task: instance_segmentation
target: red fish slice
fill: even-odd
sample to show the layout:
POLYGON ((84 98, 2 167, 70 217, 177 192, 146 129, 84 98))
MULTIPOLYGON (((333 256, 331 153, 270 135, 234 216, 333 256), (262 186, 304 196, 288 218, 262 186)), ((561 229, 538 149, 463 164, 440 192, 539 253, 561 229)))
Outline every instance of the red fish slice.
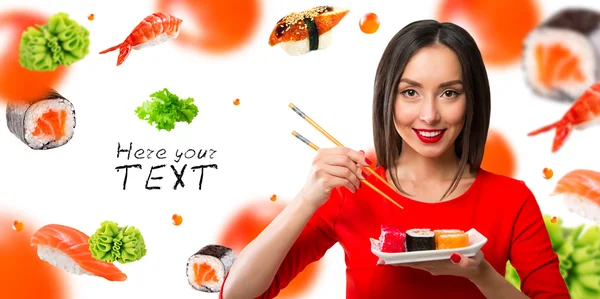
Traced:
MULTIPOLYGON (((65 254, 84 270, 91 273, 96 276, 102 277, 110 281, 126 281, 127 275, 120 271, 115 265, 97 260, 92 257, 88 244, 89 236, 78 230, 66 226, 55 224, 49 224, 39 229, 31 238, 30 242, 31 246, 48 246, 55 250, 58 250, 65 254)), ((65 261, 50 261, 48 262, 59 267, 63 267, 60 263, 65 261)))
POLYGON ((129 55, 132 49, 139 50, 145 47, 153 46, 161 44, 167 41, 178 37, 180 31, 182 20, 171 15, 159 12, 148 16, 135 27, 127 38, 122 43, 100 52, 102 54, 110 52, 119 49, 119 54, 117 64, 117 66, 121 65, 129 55))
POLYGON ((533 136, 556 128, 556 133, 553 144, 552 151, 553 153, 558 151, 562 146, 571 133, 573 129, 583 129, 593 122, 600 120, 600 82, 597 82, 586 90, 576 101, 560 120, 551 124, 529 133, 528 136, 533 136))
POLYGON ((563 176, 557 183, 555 190, 552 195, 564 195, 566 204, 570 210, 586 218, 600 223, 600 172, 584 169, 579 169, 570 172, 563 176))

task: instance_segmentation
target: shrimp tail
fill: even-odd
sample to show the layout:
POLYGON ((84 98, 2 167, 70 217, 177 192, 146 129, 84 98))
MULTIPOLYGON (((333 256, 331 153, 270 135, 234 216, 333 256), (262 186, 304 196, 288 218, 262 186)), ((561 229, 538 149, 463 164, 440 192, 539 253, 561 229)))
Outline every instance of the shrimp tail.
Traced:
POLYGON ((114 51, 118 49, 119 49, 119 54, 117 62, 117 66, 121 65, 126 59, 129 55, 132 49, 132 45, 128 42, 124 42, 120 44, 107 49, 100 52, 99 54, 103 54, 114 51))
POLYGON ((534 136, 544 132, 546 132, 559 126, 560 125, 560 121, 557 121, 557 122, 550 124, 538 129, 533 131, 527 134, 529 135, 526 136, 534 136))
POLYGON ((554 153, 558 151, 563 145, 564 143, 571 133, 573 129, 573 125, 569 123, 560 123, 556 128, 556 132, 555 137, 553 143, 552 152, 554 153))

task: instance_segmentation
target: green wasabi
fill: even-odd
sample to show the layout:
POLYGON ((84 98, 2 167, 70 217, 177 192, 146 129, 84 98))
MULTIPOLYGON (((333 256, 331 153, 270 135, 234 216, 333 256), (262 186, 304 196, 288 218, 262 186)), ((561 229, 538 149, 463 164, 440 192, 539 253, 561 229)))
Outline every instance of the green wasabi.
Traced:
MULTIPOLYGON (((572 298, 600 298, 600 226, 596 225, 590 226, 580 225, 573 228, 563 227, 561 218, 553 224, 550 216, 544 215, 545 224, 555 252, 559 260, 559 266, 560 272, 567 285, 572 298)), ((505 278, 518 289, 520 285, 520 278, 515 268, 508 261, 507 265, 505 278)))
POLYGON ((34 27, 30 27, 22 33, 19 51, 20 56, 19 61, 22 67, 34 71, 53 71, 60 65, 68 66, 75 62, 84 58, 89 52, 90 39, 88 30, 71 19, 67 13, 60 12, 49 18, 47 25, 37 25, 34 27))
POLYGON ((101 226, 90 238, 88 242, 90 246, 89 247, 92 257, 98 260, 110 263, 117 261, 122 264, 134 262, 139 260, 146 255, 146 249, 144 240, 139 230, 132 226, 119 227, 117 223, 109 221, 104 221, 101 226))

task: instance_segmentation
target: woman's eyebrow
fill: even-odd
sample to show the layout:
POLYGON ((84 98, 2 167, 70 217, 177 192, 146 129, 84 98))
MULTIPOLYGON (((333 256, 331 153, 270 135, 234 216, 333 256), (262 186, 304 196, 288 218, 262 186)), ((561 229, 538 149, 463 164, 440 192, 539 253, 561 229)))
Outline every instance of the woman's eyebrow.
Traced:
MULTIPOLYGON (((454 80, 446 82, 440 84, 439 87, 442 88, 458 84, 464 85, 462 81, 457 79, 458 80, 454 80)), ((413 80, 407 78, 403 78, 399 81, 402 82, 404 82, 410 85, 418 87, 422 87, 422 84, 413 80)))
POLYGON ((421 87, 423 86, 419 83, 410 79, 404 78, 403 77, 400 81, 400 82, 404 82, 409 84, 413 86, 421 87))
POLYGON ((463 85, 463 82, 460 80, 453 80, 451 81, 445 82, 441 84, 440 83, 440 87, 446 87, 454 85, 459 84, 463 85))

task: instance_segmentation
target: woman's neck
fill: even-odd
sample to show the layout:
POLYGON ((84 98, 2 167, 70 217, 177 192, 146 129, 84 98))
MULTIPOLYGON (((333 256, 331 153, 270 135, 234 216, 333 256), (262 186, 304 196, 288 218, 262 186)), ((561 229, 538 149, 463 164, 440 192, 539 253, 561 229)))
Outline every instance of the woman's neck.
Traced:
POLYGON ((416 181, 444 181, 453 180, 458 169, 459 160, 456 156, 453 147, 440 156, 433 158, 426 157, 420 154, 405 144, 399 157, 396 162, 396 170, 399 180, 416 181))

